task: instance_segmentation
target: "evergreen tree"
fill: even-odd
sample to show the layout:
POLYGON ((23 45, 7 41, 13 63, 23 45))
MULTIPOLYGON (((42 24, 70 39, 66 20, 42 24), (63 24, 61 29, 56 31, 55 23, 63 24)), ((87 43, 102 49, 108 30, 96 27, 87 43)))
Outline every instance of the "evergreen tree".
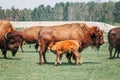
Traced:
POLYGON ((114 20, 115 22, 119 22, 120 24, 120 1, 118 2, 116 2, 114 12, 113 10, 114 20))

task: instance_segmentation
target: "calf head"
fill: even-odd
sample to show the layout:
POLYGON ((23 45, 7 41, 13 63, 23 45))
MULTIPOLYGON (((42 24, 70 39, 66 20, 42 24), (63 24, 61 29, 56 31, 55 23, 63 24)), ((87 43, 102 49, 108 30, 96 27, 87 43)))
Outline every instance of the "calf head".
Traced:
POLYGON ((104 42, 103 35, 103 31, 99 29, 101 28, 94 26, 90 28, 90 32, 91 38, 93 42, 93 45, 91 45, 97 48, 98 51, 100 47, 104 42))
POLYGON ((12 56, 16 56, 15 55, 18 50, 23 38, 22 37, 20 33, 16 31, 10 31, 12 32, 8 32, 5 36, 6 43, 7 49, 11 51, 12 52, 12 56))

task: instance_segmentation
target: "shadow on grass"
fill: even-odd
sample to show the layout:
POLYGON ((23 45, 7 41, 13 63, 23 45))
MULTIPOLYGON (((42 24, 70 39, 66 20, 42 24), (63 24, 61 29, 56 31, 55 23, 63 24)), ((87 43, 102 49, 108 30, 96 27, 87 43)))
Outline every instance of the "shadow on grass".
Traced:
POLYGON ((83 64, 101 64, 101 62, 83 62, 83 64))
MULTIPOLYGON (((58 62, 57 66, 82 66, 80 64, 76 65, 74 62, 70 64, 66 62, 62 62, 62 64, 59 64, 58 62)), ((101 64, 101 62, 83 62, 82 65, 85 64, 101 64)), ((48 62, 47 64, 43 63, 41 64, 44 65, 51 65, 55 66, 55 63, 53 62, 48 62)), ((39 65, 42 65, 38 63, 36 63, 39 65)))
POLYGON ((19 58, 6 58, 6 59, 2 57, 0 57, 0 59, 9 60, 22 60, 19 58))
POLYGON ((25 53, 34 53, 32 52, 37 53, 39 52, 33 51, 25 51, 23 52, 21 51, 18 52, 25 53))
POLYGON ((55 65, 55 63, 53 62, 49 62, 46 64, 47 63, 42 63, 42 65, 38 63, 37 64, 42 66, 43 65, 48 65, 59 66, 76 66, 75 63, 70 64, 66 62, 62 62, 62 64, 57 63, 59 64, 55 65))
POLYGON ((120 57, 116 57, 112 58, 106 58, 110 60, 120 59, 120 57))

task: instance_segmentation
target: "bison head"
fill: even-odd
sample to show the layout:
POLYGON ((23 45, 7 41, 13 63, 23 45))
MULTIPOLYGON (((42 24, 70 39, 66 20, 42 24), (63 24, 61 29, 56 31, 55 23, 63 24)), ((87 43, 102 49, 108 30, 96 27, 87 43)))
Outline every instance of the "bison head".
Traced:
POLYGON ((94 26, 90 28, 90 32, 91 38, 93 42, 93 45, 92 46, 96 47, 96 48, 98 51, 100 47, 104 42, 103 35, 103 31, 99 29, 101 28, 94 26))
POLYGON ((12 32, 8 32, 5 36, 6 43, 7 49, 11 51, 12 52, 12 56, 16 56, 15 55, 18 50, 22 40, 22 37, 20 33, 16 31, 10 31, 12 32))

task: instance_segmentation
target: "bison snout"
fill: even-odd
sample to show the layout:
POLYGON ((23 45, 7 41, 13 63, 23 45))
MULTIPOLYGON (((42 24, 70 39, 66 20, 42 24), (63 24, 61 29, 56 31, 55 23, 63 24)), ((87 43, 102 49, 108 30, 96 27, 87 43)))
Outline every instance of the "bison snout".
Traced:
POLYGON ((18 46, 14 46, 14 48, 18 49, 20 47, 18 46))
POLYGON ((19 48, 19 46, 14 46, 14 51, 17 51, 19 48))

